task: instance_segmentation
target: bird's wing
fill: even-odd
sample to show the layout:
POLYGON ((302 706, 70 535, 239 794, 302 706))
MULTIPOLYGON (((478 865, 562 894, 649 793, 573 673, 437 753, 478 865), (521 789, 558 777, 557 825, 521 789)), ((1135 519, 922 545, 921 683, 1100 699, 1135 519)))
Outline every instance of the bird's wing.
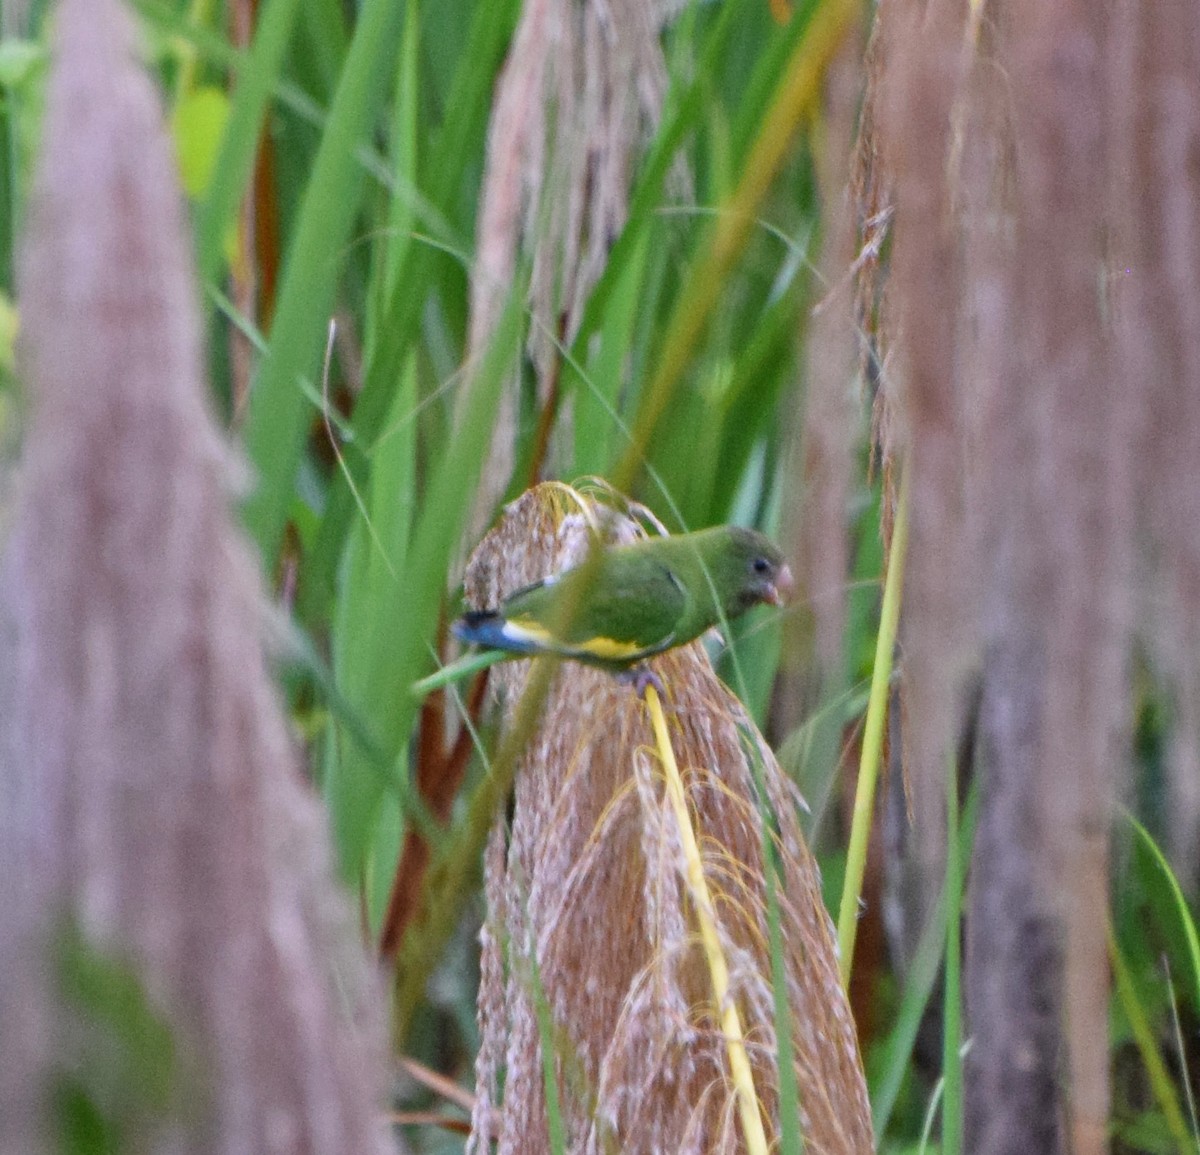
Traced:
POLYGON ((606 557, 562 637, 551 633, 559 600, 577 577, 543 581, 519 591, 505 601, 502 611, 510 641, 523 640, 529 644, 568 656, 610 665, 631 665, 674 644, 675 626, 686 611, 690 598, 685 588, 669 567, 640 559, 631 567, 621 554, 606 557))

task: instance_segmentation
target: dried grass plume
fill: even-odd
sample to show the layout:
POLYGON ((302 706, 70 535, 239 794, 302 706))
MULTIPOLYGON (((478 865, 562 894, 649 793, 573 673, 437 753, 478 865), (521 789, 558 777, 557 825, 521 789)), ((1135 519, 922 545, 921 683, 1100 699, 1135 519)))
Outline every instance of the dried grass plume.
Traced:
POLYGON ((1200 425, 1200 167, 1200 11, 1193 5, 1019 3, 1003 7, 904 0, 879 7, 858 181, 865 240, 877 258, 883 252, 869 224, 895 214, 882 293, 875 260, 864 261, 865 298, 878 309, 883 372, 878 425, 912 474, 912 536, 903 635, 905 757, 914 783, 915 850, 928 885, 941 877, 942 780, 968 702, 976 700, 983 801, 972 869, 966 977, 967 1010, 976 1042, 967 1070, 967 1146, 971 1151, 1105 1149, 1109 1125, 1106 922, 1110 832, 1116 795, 1131 779, 1133 672, 1144 656, 1174 714, 1167 812, 1177 860, 1194 881, 1200 823, 1200 668, 1196 661, 1200 607, 1200 482, 1195 475, 1200 425))
MULTIPOLYGON (((473 357, 487 347, 521 259, 528 258, 531 267, 529 352, 537 378, 537 395, 542 406, 551 403, 559 358, 558 343, 575 339, 589 293, 602 272, 610 247, 624 227, 637 154, 659 118, 666 89, 666 69, 658 34, 664 6, 637 0, 526 0, 497 89, 488 135, 487 160, 480 203, 476 265, 472 272, 469 349, 473 357)), ((477 540, 509 481, 513 469, 517 430, 517 370, 502 401, 468 537, 477 540)))
POLYGON ((382 1153, 380 1011, 341 896, 333 890, 323 816, 302 780, 260 642, 264 600, 254 561, 234 522, 227 493, 232 463, 208 411, 188 233, 172 154, 153 87, 136 59, 134 27, 118 0, 63 0, 58 7, 43 140, 21 265, 22 375, 32 402, 21 499, 3 561, 4 707, 0 733, 0 858, 10 891, 0 921, 0 990, 0 1148, 39 1151, 55 1132, 44 1111, 57 1088, 55 1128, 80 1096, 107 1116, 123 1151, 382 1153), (68 964, 134 989, 142 1018, 79 998, 63 977, 68 964), (140 1080, 133 1076, 152 1037, 163 1043, 140 1080))
MULTIPOLYGON (((633 689, 604 673, 568 663, 555 676, 539 729, 529 743, 518 773, 512 822, 497 821, 486 856, 488 905, 479 1010, 482 1033, 471 1149, 531 1153, 549 1150, 538 1000, 542 991, 550 1012, 553 1063, 570 1151, 731 1152, 742 1149, 722 1035, 713 1011, 710 989, 646 710, 633 689)), ((831 925, 823 905, 816 866, 801 838, 795 814, 801 802, 734 696, 716 678, 701 645, 695 644, 657 658, 653 666, 665 685, 669 725, 718 918, 769 1135, 778 1133, 778 1077, 763 850, 764 813, 771 815, 783 875, 779 888, 791 1032, 807 1150, 818 1153, 871 1151, 870 1118, 854 1029, 838 975, 831 925), (751 759, 760 759, 761 798, 751 759)), ((635 523, 557 485, 545 484, 519 498, 471 558, 465 582, 472 605, 493 605, 512 589, 581 560, 593 520, 619 541, 641 532, 635 523)), ((506 718, 526 679, 527 662, 496 668, 500 703, 506 718)))

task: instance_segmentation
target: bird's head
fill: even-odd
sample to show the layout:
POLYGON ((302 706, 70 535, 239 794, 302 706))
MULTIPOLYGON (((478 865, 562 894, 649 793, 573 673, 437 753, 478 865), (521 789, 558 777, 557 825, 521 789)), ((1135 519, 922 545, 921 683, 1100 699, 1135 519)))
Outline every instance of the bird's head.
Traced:
POLYGON ((780 606, 790 599, 794 591, 793 576, 780 550, 766 537, 755 531, 731 527, 729 546, 730 590, 734 592, 735 604, 727 607, 727 612, 739 612, 761 603, 780 606))

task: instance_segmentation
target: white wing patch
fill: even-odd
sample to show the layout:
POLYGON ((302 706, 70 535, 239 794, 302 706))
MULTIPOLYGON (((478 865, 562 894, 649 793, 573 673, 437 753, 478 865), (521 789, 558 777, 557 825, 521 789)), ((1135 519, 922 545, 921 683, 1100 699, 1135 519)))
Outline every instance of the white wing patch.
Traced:
POLYGON ((551 649, 558 648, 557 644, 550 633, 544 628, 530 619, 509 619, 504 622, 501 632, 504 637, 518 646, 535 645, 551 649))

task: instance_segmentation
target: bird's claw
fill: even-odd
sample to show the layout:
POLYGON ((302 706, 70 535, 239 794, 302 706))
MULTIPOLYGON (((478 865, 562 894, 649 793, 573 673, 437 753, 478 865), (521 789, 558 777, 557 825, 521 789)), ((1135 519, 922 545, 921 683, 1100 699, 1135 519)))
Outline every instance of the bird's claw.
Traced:
POLYGON ((632 685, 639 698, 645 698, 647 688, 653 686, 660 699, 665 699, 665 688, 659 676, 648 665, 640 664, 619 673, 617 677, 619 681, 632 685))

